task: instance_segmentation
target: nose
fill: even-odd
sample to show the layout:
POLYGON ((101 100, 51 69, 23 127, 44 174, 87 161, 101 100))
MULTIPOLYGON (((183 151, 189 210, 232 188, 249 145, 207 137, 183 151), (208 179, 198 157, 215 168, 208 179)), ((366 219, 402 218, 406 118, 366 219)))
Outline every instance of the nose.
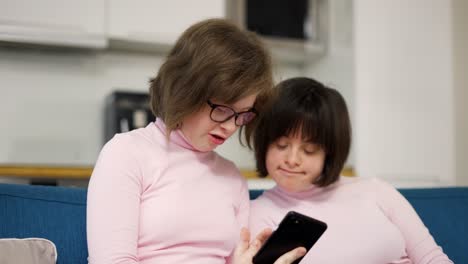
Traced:
POLYGON ((286 154, 286 158, 285 161, 288 166, 293 167, 300 165, 301 161, 299 150, 294 148, 292 148, 288 150, 286 154))
POLYGON ((233 117, 228 120, 220 124, 221 128, 225 130, 227 132, 231 134, 235 132, 236 131, 238 127, 235 123, 235 117, 233 117))

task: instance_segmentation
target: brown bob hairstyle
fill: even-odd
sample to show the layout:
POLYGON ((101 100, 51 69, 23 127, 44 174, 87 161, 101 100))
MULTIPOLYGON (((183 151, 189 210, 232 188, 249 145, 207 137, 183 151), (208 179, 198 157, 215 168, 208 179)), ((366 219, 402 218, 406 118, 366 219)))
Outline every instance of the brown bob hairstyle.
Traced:
POLYGON ((344 99, 339 92, 313 79, 301 77, 288 79, 277 84, 278 96, 259 118, 258 125, 253 137, 258 176, 265 177, 268 173, 266 166, 266 154, 271 144, 281 137, 301 133, 303 140, 317 144, 325 151, 325 160, 322 174, 313 182, 316 186, 325 187, 337 181, 342 170, 349 153, 351 141, 351 125, 347 107, 344 99))
MULTIPOLYGON (((241 30, 233 24, 223 19, 209 19, 197 23, 188 28, 179 38, 163 63, 156 77, 150 81, 150 104, 154 115, 164 121, 168 132, 176 129, 183 119, 207 106, 207 100, 215 100, 228 104, 232 104, 245 97, 254 94, 258 94, 254 107, 259 113, 263 110, 264 104, 270 99, 273 88, 271 61, 269 54, 255 33, 241 30)), ((254 120, 246 126, 246 138, 248 144, 256 122, 254 120)))

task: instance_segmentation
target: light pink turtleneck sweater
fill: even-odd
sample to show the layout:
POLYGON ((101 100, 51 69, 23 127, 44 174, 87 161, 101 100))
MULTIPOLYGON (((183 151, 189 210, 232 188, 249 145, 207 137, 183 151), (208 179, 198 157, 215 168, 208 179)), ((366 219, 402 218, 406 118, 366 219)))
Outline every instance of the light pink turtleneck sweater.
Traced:
POLYGON ((394 263, 403 264, 418 263, 452 263, 436 243, 414 210, 404 197, 394 188, 381 180, 366 178, 347 178, 342 178, 336 183, 324 188, 312 187, 304 192, 296 193, 291 193, 277 187, 267 191, 251 203, 250 227, 253 234, 267 227, 275 229, 281 220, 288 211, 293 210, 323 221, 327 223, 328 228, 324 234, 306 255, 301 263, 313 264, 317 263, 324 264, 375 264, 394 263))
POLYGON ((168 143, 165 136, 165 127, 162 121, 158 120, 144 128, 117 135, 105 145, 101 152, 89 183, 87 206, 87 234, 90 264, 130 263, 151 264, 191 263, 210 264, 224 264, 238 240, 241 226, 247 226, 249 205, 247 185, 234 164, 213 152, 199 152, 190 145, 180 131, 172 132, 168 143))

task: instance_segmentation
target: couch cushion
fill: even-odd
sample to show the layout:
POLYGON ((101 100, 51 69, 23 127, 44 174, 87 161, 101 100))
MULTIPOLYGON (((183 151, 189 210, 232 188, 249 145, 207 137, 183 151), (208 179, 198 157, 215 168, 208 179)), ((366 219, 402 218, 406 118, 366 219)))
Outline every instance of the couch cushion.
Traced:
POLYGON ((468 263, 467 244, 466 239, 468 236, 468 187, 449 187, 445 188, 400 189, 399 190, 412 205, 415 209, 437 242, 454 263, 468 263))
POLYGON ((63 264, 67 263, 82 264, 87 264, 86 223, 86 189, 40 186, 5 184, 0 184, 0 238, 20 238, 37 237, 49 239, 56 245, 58 253, 57 264, 63 264))
POLYGON ((17 263, 26 264, 55 264, 57 259, 57 253, 55 245, 49 240, 40 238, 28 238, 26 239, 0 239, 0 263, 5 264, 19 264, 17 263))

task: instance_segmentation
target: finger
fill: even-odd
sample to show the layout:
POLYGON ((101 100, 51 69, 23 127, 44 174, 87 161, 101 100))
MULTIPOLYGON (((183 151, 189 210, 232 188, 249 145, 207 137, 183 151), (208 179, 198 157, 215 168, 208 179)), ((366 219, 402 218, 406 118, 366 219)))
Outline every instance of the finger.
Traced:
POLYGON ((265 242, 271 235, 272 234, 272 230, 269 228, 265 228, 267 229, 262 230, 251 243, 247 253, 253 257, 259 250, 261 247, 265 242))
POLYGON ((240 235, 240 239, 238 245, 236 246, 235 251, 237 253, 242 253, 246 251, 249 247, 250 239, 250 233, 248 229, 244 227, 241 230, 240 235))
POLYGON ((276 264, 290 264, 292 263, 299 258, 305 255, 306 251, 306 249, 302 247, 299 247, 286 253, 279 258, 273 263, 276 264))
POLYGON ((240 237, 240 241, 245 242, 249 242, 250 240, 250 232, 247 228, 243 227, 241 228, 240 237))
POLYGON ((258 234, 257 233, 256 240, 258 241, 259 245, 263 245, 267 239, 271 236, 272 232, 273 231, 269 228, 267 228, 263 230, 258 234))

